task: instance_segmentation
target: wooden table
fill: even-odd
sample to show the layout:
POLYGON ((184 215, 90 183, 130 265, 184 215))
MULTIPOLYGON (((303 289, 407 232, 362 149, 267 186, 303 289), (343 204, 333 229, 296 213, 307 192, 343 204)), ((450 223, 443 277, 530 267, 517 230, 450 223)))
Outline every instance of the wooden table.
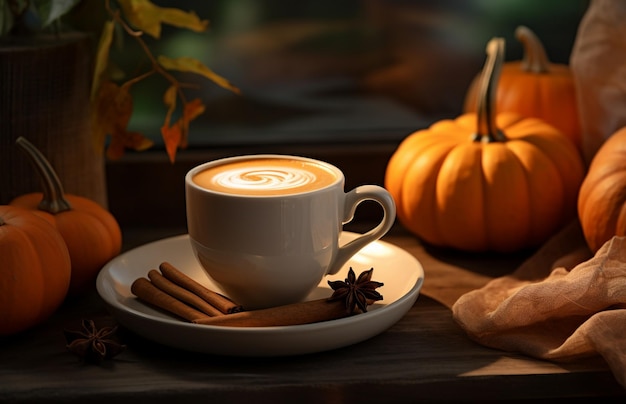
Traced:
MULTIPOLYGON (((137 400, 153 403, 206 402, 303 403, 452 401, 561 399, 568 402, 597 396, 624 403, 626 392, 616 381, 602 360, 596 359, 561 365, 486 348, 469 340, 454 321, 448 308, 423 293, 407 315, 387 331, 362 343, 328 352, 294 357, 267 359, 230 358, 190 353, 152 343, 124 329, 118 329, 118 335, 128 347, 123 353, 99 366, 84 364, 66 350, 63 329, 79 329, 81 319, 94 319, 99 326, 115 324, 96 292, 69 301, 48 321, 19 335, 0 339, 0 403, 88 402, 93 403, 137 400)), ((500 275, 515 268, 528 255, 485 256, 439 251, 424 248, 417 240, 400 229, 395 230, 384 239, 411 252, 425 267, 427 279, 453 269, 477 272, 487 277, 500 275)), ((126 249, 167 236, 182 233, 185 229, 125 229, 126 249)))

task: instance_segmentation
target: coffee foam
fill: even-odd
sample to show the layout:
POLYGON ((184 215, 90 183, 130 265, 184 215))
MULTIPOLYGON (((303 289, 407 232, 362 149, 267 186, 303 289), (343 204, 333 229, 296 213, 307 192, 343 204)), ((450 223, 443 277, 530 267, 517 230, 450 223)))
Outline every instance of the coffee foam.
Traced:
POLYGON ((322 188, 334 182, 337 177, 333 172, 321 165, 303 160, 271 158, 237 161, 211 167, 195 175, 193 181, 200 186, 212 190, 229 193, 247 195, 279 195, 304 192, 322 188))
POLYGON ((304 170, 289 168, 276 169, 270 168, 265 169, 245 168, 224 172, 215 176, 213 180, 215 183, 227 188, 245 190, 249 191, 257 189, 264 189, 281 190, 301 187, 312 183, 316 180, 316 176, 312 173, 304 170))

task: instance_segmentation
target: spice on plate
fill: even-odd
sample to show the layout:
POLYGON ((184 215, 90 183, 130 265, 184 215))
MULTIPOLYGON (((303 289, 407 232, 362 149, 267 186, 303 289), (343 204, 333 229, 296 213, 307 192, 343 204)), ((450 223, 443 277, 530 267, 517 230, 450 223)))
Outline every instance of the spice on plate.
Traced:
POLYGON ((167 262, 163 262, 158 266, 164 277, 180 286, 194 293, 213 306, 225 314, 235 313, 243 310, 242 306, 232 301, 226 297, 205 287, 179 270, 174 266, 167 262))
POLYGON ((313 323, 331 320, 349 316, 341 303, 328 301, 326 298, 308 301, 274 307, 270 308, 247 311, 219 317, 214 317, 200 318, 192 321, 197 324, 237 327, 254 327, 287 326, 313 323))
POLYGON ((385 285, 380 282, 372 281, 373 268, 367 271, 362 272, 357 279, 352 268, 349 268, 348 278, 343 281, 328 281, 329 286, 335 291, 328 301, 342 300, 345 302, 345 306, 347 313, 353 313, 357 307, 363 312, 367 312, 367 306, 374 301, 382 300, 383 298, 381 294, 374 289, 385 285))
POLYGON ((184 288, 179 286, 165 277, 158 271, 153 269, 148 272, 148 277, 155 286, 164 292, 198 309, 209 316, 216 316, 225 314, 218 309, 192 292, 184 288))
POLYGON ((149 280, 145 278, 139 278, 131 284, 131 292, 145 302, 165 310, 189 321, 192 321, 198 318, 209 317, 208 315, 186 304, 158 288, 149 280))
MULTIPOLYGON (((279 306, 265 309, 233 312, 219 315, 208 315, 190 306, 191 300, 188 295, 175 288, 159 286, 162 280, 157 271, 153 270, 149 272, 150 280, 141 277, 132 283, 131 290, 141 300, 177 315, 195 324, 244 327, 284 326, 313 323, 341 318, 367 311, 367 306, 383 298, 381 294, 375 290, 384 284, 380 282, 372 281, 373 268, 360 274, 358 279, 351 267, 347 278, 343 281, 328 281, 334 292, 329 298, 320 299, 279 306)), ((213 294, 221 296, 233 305, 240 307, 218 293, 209 291, 213 294)), ((165 263, 160 265, 160 270, 169 265, 165 263)), ((190 278, 192 282, 197 283, 190 278)))

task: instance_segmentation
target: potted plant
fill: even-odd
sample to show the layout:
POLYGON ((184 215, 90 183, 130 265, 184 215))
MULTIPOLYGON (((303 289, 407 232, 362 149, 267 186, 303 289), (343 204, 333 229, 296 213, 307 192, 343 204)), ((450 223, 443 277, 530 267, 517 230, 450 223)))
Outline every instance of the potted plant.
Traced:
POLYGON ((68 192, 89 197, 106 206, 104 158, 120 158, 126 149, 143 150, 151 146, 152 142, 142 134, 128 129, 128 123, 133 111, 132 89, 135 84, 150 76, 159 75, 163 80, 164 117, 161 131, 169 158, 173 162, 178 148, 185 147, 191 121, 205 110, 202 100, 185 98, 185 84, 175 76, 181 72, 198 74, 233 92, 238 89, 193 57, 172 58, 153 54, 145 37, 160 39, 162 24, 203 33, 208 27, 208 21, 199 17, 195 12, 158 6, 147 0, 103 0, 99 1, 63 0, 0 0, 0 79, 4 86, 0 100, 0 204, 5 204, 14 197, 38 187, 36 177, 28 163, 15 149, 14 142, 18 136, 27 137, 48 157, 68 192), (125 41, 134 41, 142 51, 136 54, 140 68, 131 75, 121 74, 111 57, 114 46, 125 41))

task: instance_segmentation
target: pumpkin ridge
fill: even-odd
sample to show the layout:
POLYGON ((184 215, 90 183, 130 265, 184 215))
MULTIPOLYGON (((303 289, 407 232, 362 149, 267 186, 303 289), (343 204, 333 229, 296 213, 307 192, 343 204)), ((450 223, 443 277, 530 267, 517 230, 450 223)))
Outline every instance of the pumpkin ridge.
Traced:
MULTIPOLYGON (((4 335, 3 328, 11 323, 13 328, 22 329, 29 324, 33 324, 39 321, 43 304, 44 288, 43 277, 40 272, 36 271, 37 265, 24 265, 18 269, 22 272, 19 277, 14 276, 10 277, 0 276, 0 291, 2 291, 0 298, 1 306, 5 308, 0 311, 0 335, 4 335), (18 304, 14 304, 16 300, 27 302, 31 310, 21 310, 18 304), (27 278, 27 283, 20 283, 27 278)), ((11 226, 10 236, 6 230, 3 236, 0 232, 0 253, 4 262, 27 262, 38 258, 38 254, 26 232, 16 226, 6 224, 0 227, 11 226)))
POLYGON ((566 208, 574 199, 567 192, 564 184, 567 180, 553 162, 552 154, 532 143, 526 142, 516 142, 509 145, 518 157, 521 163, 526 167, 525 172, 527 176, 529 187, 529 207, 531 220, 530 227, 530 235, 531 245, 536 247, 565 223, 564 216, 572 217, 571 210, 566 208), (527 157, 532 156, 532 161, 527 157), (528 151, 530 147, 534 151, 528 151), (550 226, 545 225, 550 222, 550 226))
POLYGON ((50 223, 23 208, 4 205, 0 207, 0 215, 5 224, 0 226, 0 255, 3 261, 0 273, 0 335, 10 335, 24 330, 39 323, 49 316, 61 305, 67 294, 71 272, 71 266, 67 248, 61 236, 50 223))
POLYGON ((596 251, 607 241, 613 236, 624 233, 624 227, 618 227, 618 221, 622 207, 626 205, 626 188, 615 184, 622 184, 626 182, 626 171, 619 171, 603 177, 602 179, 586 178, 581 189, 578 204, 578 209, 579 217, 583 226, 583 232, 589 246, 592 251, 596 251))
MULTIPOLYGON (((38 235, 38 243, 35 256, 42 268, 49 267, 54 264, 42 260, 42 252, 48 250, 46 256, 54 252, 63 260, 63 266, 67 265, 70 270, 68 273, 62 274, 58 273, 58 269, 46 271, 43 277, 44 293, 44 301, 58 301, 60 305, 66 296, 69 285, 71 273, 71 267, 70 256, 66 245, 61 236, 51 223, 37 217, 38 225, 31 224, 29 233, 38 235), (49 235, 54 233, 55 237, 49 235)), ((46 317, 52 314, 55 308, 45 307, 44 304, 42 317, 46 317)))
POLYGON ((422 233, 425 240, 434 245, 440 245, 444 244, 440 230, 432 215, 423 215, 422 213, 437 209, 435 200, 437 179, 445 159, 452 147, 445 145, 434 143, 428 153, 419 153, 404 176, 402 191, 399 198, 398 207, 398 217, 408 229, 422 233))
POLYGON ((487 242, 491 249, 498 251, 513 251, 520 245, 527 245, 530 241, 530 228, 531 218, 528 212, 529 200, 528 177, 522 163, 514 151, 509 148, 510 141, 499 145, 491 144, 484 148, 482 170, 485 183, 485 210, 490 216, 485 225, 487 229, 487 242))
MULTIPOLYGON (((596 251, 617 232, 617 227, 615 221, 617 217, 614 210, 614 206, 606 201, 605 197, 593 197, 588 200, 593 203, 586 206, 589 206, 580 213, 580 219, 586 223, 594 223, 585 225, 584 231, 585 239, 591 250, 596 251)), ((611 202, 619 198, 608 198, 611 202)))
MULTIPOLYGON (((397 150, 399 151, 392 156, 388 164, 385 177, 385 186, 395 197, 397 205, 401 203, 405 180, 405 176, 408 171, 412 171, 422 155, 429 154, 425 152, 435 147, 440 147, 444 145, 439 134, 433 136, 425 130, 421 130, 410 135, 400 144, 397 150)), ((454 143, 450 140, 449 147, 453 147, 454 143)))
POLYGON ((616 223, 614 227, 614 234, 617 236, 625 236, 626 234, 625 230, 623 229, 626 229, 626 200, 622 200, 621 205, 621 209, 619 209, 619 211, 617 215, 616 223))
POLYGON ((435 216, 438 229, 445 243, 456 248, 463 247, 472 251, 478 251, 486 247, 486 236, 483 225, 485 218, 483 196, 482 181, 482 175, 478 169, 482 155, 482 144, 473 142, 458 144, 446 156, 437 175, 436 204, 440 214, 435 216))

